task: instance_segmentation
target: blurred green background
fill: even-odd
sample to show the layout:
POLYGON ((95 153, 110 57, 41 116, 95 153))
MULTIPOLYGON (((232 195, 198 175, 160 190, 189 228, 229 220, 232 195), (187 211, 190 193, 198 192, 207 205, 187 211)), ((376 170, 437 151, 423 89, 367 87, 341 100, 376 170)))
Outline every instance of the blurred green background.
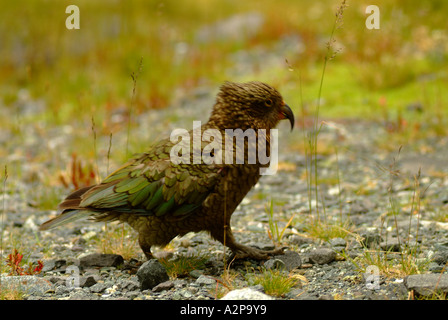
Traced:
MULTIPOLYGON (((65 166, 64 159, 56 158, 45 148, 32 151, 26 149, 30 139, 45 139, 52 128, 65 127, 75 138, 63 147, 92 160, 92 117, 95 122, 95 134, 106 139, 110 133, 126 132, 127 121, 115 122, 112 116, 118 112, 127 113, 131 104, 136 116, 151 109, 167 108, 179 94, 201 86, 217 89, 223 80, 241 81, 252 80, 265 81, 277 87, 297 114, 312 116, 317 99, 328 42, 335 20, 335 11, 342 1, 246 0, 145 1, 141 0, 89 1, 34 1, 2 1, 0 12, 0 106, 2 114, 0 121, 0 157, 4 166, 20 159, 30 165, 35 161, 48 162, 49 177, 65 166), (80 30, 68 30, 64 24, 68 16, 64 9, 72 3, 80 8, 80 30), (138 76, 135 96, 133 101, 133 73, 138 76)), ((421 135, 444 136, 448 130, 447 115, 448 1, 383 0, 379 1, 349 1, 343 16, 343 25, 334 32, 336 56, 328 62, 324 77, 320 114, 321 118, 346 118, 376 121, 390 126, 399 139, 408 141, 421 135), (366 17, 365 8, 372 3, 380 8, 380 30, 368 30, 365 26, 366 17)), ((140 137, 141 145, 148 145, 147 137, 140 137)), ((24 175, 17 169, 17 176, 24 175)))

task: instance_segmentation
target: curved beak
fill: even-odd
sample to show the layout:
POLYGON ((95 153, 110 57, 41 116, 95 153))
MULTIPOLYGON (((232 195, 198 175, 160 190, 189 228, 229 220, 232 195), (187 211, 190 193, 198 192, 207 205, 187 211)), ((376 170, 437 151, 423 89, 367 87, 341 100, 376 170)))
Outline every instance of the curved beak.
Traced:
POLYGON ((279 113, 279 118, 280 120, 285 119, 289 119, 291 126, 291 131, 293 130, 295 121, 293 112, 287 104, 284 104, 281 108, 280 115, 279 113))

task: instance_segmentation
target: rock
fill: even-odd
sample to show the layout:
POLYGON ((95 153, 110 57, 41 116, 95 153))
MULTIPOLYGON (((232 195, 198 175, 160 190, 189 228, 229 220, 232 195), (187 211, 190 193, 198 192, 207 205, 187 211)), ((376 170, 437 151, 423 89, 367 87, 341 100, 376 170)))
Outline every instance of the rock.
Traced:
POLYGON ((216 285, 216 280, 210 277, 205 275, 201 275, 195 282, 196 284, 203 285, 216 285))
POLYGON ((365 232, 361 232, 360 235, 363 239, 361 241, 361 245, 368 248, 377 248, 381 241, 381 237, 378 233, 370 231, 363 231, 365 232))
POLYGON ((191 271, 190 270, 189 275, 192 277, 196 279, 199 278, 202 274, 203 276, 204 271, 202 270, 198 270, 196 269, 191 271))
POLYGON ((294 244, 298 246, 306 245, 307 244, 311 244, 313 241, 310 239, 302 236, 296 235, 292 235, 288 237, 288 241, 292 244, 294 244))
POLYGON ((398 238, 388 238, 387 240, 380 243, 380 246, 382 250, 387 251, 396 252, 400 252, 400 242, 398 238))
POLYGON ((82 276, 84 277, 80 277, 79 282, 79 286, 82 287, 90 287, 96 284, 97 282, 93 276, 82 276))
POLYGON ((434 262, 430 262, 427 267, 428 271, 432 273, 436 273, 443 272, 444 270, 444 265, 439 265, 439 264, 434 262))
POLYGON ((66 260, 60 259, 48 259, 50 260, 45 260, 43 261, 43 265, 42 272, 46 272, 61 268, 62 267, 66 265, 66 260))
POLYGON ((174 282, 170 280, 161 283, 152 288, 152 292, 161 292, 167 290, 171 290, 169 289, 174 288, 174 282))
POLYGON ((229 292, 223 297, 222 296, 221 300, 274 300, 274 298, 270 296, 256 290, 249 288, 244 288, 246 289, 241 289, 233 290, 229 292))
POLYGON ((82 267, 88 268, 89 267, 118 267, 118 266, 123 264, 124 260, 122 256, 114 254, 105 254, 95 253, 83 257, 80 259, 79 266, 82 267))
POLYGON ((138 291, 129 291, 131 292, 126 292, 124 296, 125 299, 128 299, 133 300, 139 296, 140 292, 138 291))
POLYGON ((169 280, 169 277, 164 266, 156 259, 152 259, 147 261, 141 265, 137 272, 137 276, 140 284, 141 290, 151 289, 157 285, 161 283, 169 280))
POLYGON ((134 281, 128 280, 121 280, 117 283, 117 287, 122 291, 135 291, 139 289, 140 288, 139 283, 134 281))
POLYGON ((90 291, 90 292, 95 293, 100 293, 104 291, 107 287, 104 283, 97 283, 89 287, 90 291))
POLYGON ((264 263, 264 267, 267 269, 285 270, 286 268, 285 264, 282 260, 274 258, 268 260, 264 263))
POLYGON ((2 288, 18 289, 23 292, 27 295, 40 295, 44 294, 44 293, 49 290, 54 288, 51 282, 41 277, 33 276, 1 276, 1 280, 2 288))
POLYGON ((329 244, 331 245, 333 249, 337 251, 341 251, 345 249, 347 244, 345 239, 341 238, 334 238, 329 240, 329 244))
POLYGON ((71 292, 70 293, 68 300, 97 300, 100 298, 96 295, 93 295, 89 293, 91 292, 87 292, 79 288, 80 289, 76 289, 71 292))
POLYGON ((302 264, 302 261, 300 256, 297 252, 293 251, 285 251, 284 254, 275 256, 271 259, 266 261, 263 265, 268 269, 272 269, 272 268, 281 270, 285 270, 290 271, 297 268, 300 268, 302 264))
POLYGON ((448 250, 440 250, 436 252, 435 252, 433 256, 432 255, 432 260, 436 263, 440 265, 445 265, 448 261, 448 250))
POLYGON ((326 248, 318 248, 310 252, 309 257, 311 261, 317 264, 327 264, 331 262, 335 259, 336 255, 336 254, 332 249, 326 248))
POLYGON ((310 294, 307 291, 300 288, 295 288, 286 294, 286 296, 288 299, 299 300, 317 300, 318 298, 317 296, 310 294))
POLYGON ((410 275, 405 278, 405 284, 408 290, 414 290, 417 294, 425 296, 430 296, 436 292, 440 291, 444 293, 448 293, 448 274, 418 274, 414 275, 410 275))
POLYGON ((351 208, 350 209, 352 214, 364 214, 368 212, 369 210, 363 203, 355 202, 351 204, 351 208))

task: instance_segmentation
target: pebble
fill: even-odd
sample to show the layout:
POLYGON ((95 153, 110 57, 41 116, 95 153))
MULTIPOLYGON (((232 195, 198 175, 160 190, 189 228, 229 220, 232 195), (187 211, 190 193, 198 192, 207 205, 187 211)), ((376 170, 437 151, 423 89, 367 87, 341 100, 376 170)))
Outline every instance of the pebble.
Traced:
POLYGON ((315 263, 318 264, 327 264, 333 261, 336 257, 336 253, 332 249, 326 248, 319 248, 312 250, 309 255, 310 260, 315 263))
POLYGON ((174 282, 170 280, 157 284, 155 287, 152 288, 152 292, 160 292, 174 288, 174 282))
POLYGON ((295 269, 300 268, 302 264, 302 261, 300 256, 297 252, 288 250, 289 251, 285 251, 283 255, 277 255, 270 259, 265 262, 264 265, 267 269, 275 269, 291 271, 295 269))
POLYGON ((414 290, 418 294, 424 296, 430 296, 437 292, 448 293, 448 274, 416 274, 407 276, 405 280, 405 284, 408 290, 414 290))
POLYGON ((200 277, 196 279, 195 283, 201 285, 207 285, 205 286, 212 285, 216 285, 216 280, 210 277, 211 276, 201 275, 200 277))
POLYGON ((239 289, 233 290, 229 292, 223 297, 222 296, 221 300, 274 300, 274 298, 259 291, 249 288, 245 288, 243 289, 239 289))
POLYGON ((169 277, 164 266, 156 259, 150 259, 141 265, 137 272, 137 276, 142 290, 151 289, 157 285, 165 281, 169 281, 169 277))
POLYGON ((18 289, 23 292, 28 296, 42 296, 46 292, 53 289, 53 286, 51 282, 41 277, 28 275, 22 276, 0 276, 1 283, 3 290, 4 288, 13 289, 18 289))
POLYGON ((123 264, 124 260, 122 256, 114 254, 106 254, 95 253, 82 257, 79 261, 79 266, 82 267, 86 268, 93 267, 117 267, 123 264))

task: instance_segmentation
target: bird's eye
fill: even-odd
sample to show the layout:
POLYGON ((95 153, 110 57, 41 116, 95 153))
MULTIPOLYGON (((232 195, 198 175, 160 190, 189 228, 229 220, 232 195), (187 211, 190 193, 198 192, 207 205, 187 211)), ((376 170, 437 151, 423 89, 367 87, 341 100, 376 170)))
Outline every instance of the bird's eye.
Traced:
POLYGON ((267 99, 265 102, 265 106, 267 107, 271 107, 273 105, 273 101, 271 99, 267 99))

